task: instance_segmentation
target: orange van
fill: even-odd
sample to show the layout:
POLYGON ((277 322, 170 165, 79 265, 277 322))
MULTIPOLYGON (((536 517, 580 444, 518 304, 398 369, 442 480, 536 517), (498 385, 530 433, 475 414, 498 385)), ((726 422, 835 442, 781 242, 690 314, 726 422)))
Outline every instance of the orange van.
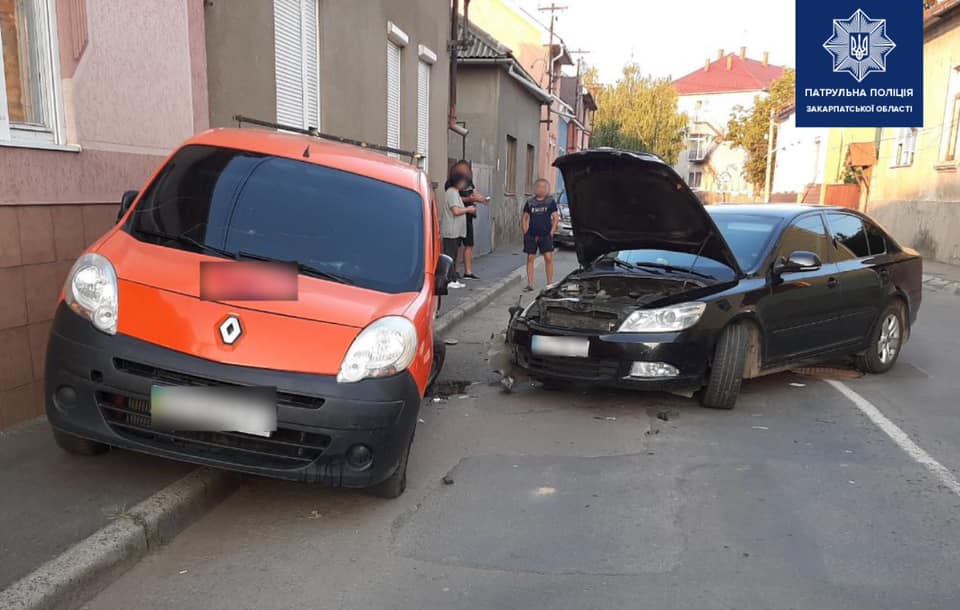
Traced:
POLYGON ((140 193, 129 192, 122 199, 119 222, 77 259, 65 282, 49 338, 45 384, 46 412, 58 445, 71 453, 98 454, 113 446, 180 460, 277 478, 367 488, 384 497, 397 497, 405 489, 407 460, 423 395, 442 364, 442 343, 434 344, 434 321, 440 295, 445 294, 451 259, 441 254, 435 203, 426 173, 413 165, 357 146, 324 140, 311 135, 241 128, 206 131, 187 141, 166 160, 140 193))

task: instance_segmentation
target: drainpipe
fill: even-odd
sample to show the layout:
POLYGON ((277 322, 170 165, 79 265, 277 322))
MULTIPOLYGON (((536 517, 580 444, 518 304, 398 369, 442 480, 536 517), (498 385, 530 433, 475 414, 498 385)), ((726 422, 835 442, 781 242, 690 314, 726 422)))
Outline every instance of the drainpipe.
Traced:
MULTIPOLYGON (((450 45, 449 96, 448 129, 465 138, 468 131, 463 125, 458 124, 456 108, 457 96, 457 79, 458 57, 460 45, 460 36, 458 24, 459 16, 459 0, 452 0, 450 45)), ((464 20, 465 28, 468 21, 470 0, 464 0, 464 20)))

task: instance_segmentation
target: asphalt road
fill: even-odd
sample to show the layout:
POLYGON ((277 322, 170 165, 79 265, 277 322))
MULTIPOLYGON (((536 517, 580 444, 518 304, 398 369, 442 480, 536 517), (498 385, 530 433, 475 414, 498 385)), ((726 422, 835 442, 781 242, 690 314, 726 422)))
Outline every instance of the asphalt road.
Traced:
POLYGON ((927 292, 918 328, 895 370, 884 376, 841 381, 839 385, 791 373, 746 382, 738 407, 730 413, 703 409, 690 399, 662 394, 551 392, 528 386, 506 396, 491 384, 484 360, 491 331, 503 327, 513 291, 452 331, 460 343, 449 349, 444 382, 479 382, 442 400, 425 402, 410 465, 410 488, 398 501, 383 501, 358 493, 255 478, 166 547, 140 563, 86 606, 91 609, 190 608, 526 608, 853 609, 960 609, 960 558, 959 495, 948 485, 960 467, 960 427, 955 377, 960 368, 959 296, 927 292), (864 414, 872 406, 882 419, 864 414))

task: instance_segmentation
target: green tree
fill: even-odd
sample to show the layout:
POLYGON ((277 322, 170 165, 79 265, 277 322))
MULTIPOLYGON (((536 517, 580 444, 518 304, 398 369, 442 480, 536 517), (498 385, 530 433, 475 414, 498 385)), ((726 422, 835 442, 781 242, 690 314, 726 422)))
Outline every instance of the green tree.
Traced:
MULTIPOLYGON (((758 191, 764 188, 766 174, 770 120, 771 113, 784 109, 795 102, 796 79, 794 70, 788 69, 780 78, 773 82, 768 96, 756 96, 752 108, 739 107, 735 109, 728 124, 725 139, 746 152, 746 161, 743 172, 744 176, 754 187, 758 191)), ((774 129, 774 151, 776 147, 777 132, 774 129)), ((775 164, 775 151, 774 158, 770 160, 771 165, 775 164)))
POLYGON ((621 77, 613 85, 602 85, 597 82, 595 69, 588 69, 583 76, 583 82, 592 91, 598 106, 593 125, 592 146, 607 146, 654 153, 668 163, 674 164, 685 145, 684 140, 688 120, 685 114, 679 113, 677 107, 678 96, 669 78, 655 78, 641 73, 639 64, 629 62, 623 69, 621 77))

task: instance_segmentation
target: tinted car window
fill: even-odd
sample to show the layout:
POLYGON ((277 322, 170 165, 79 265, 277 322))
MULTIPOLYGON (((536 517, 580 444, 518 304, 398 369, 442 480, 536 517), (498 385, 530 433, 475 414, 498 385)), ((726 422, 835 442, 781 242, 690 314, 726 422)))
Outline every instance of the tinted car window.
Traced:
POLYGON ((777 217, 743 214, 724 214, 712 215, 713 219, 727 243, 732 250, 739 264, 743 270, 752 269, 759 261, 765 251, 774 231, 780 221, 777 217))
POLYGON ((836 260, 840 261, 869 256, 869 251, 867 237, 863 221, 859 217, 848 214, 829 213, 828 217, 836 255, 836 260))
POLYGON ((136 238, 175 248, 199 250, 186 241, 173 241, 156 235, 184 236, 204 245, 234 253, 242 252, 284 261, 295 261, 344 277, 362 287, 393 293, 420 290, 423 279, 424 220, 421 196, 413 191, 355 174, 300 161, 235 150, 203 146, 187 146, 176 154, 146 191, 126 228, 136 238))
POLYGON ((785 257, 796 251, 807 251, 815 253, 822 260, 826 260, 826 256, 828 240, 825 228, 820 215, 816 214, 798 219, 785 229, 778 251, 778 256, 785 257))
POLYGON ((867 229, 867 237, 870 254, 874 256, 885 253, 887 250, 886 239, 884 232, 878 227, 870 222, 866 223, 867 229))

